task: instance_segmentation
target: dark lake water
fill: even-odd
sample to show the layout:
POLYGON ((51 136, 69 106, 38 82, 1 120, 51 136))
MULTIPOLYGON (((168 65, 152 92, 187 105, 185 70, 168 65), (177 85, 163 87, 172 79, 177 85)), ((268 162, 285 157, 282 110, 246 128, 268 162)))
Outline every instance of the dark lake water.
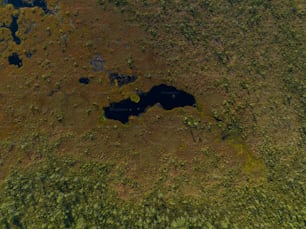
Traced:
POLYGON ((18 17, 12 16, 12 21, 9 27, 9 28, 11 31, 12 36, 14 41, 16 44, 20 44, 21 42, 20 38, 18 37, 17 37, 16 33, 18 30, 18 22, 17 24, 18 17))
POLYGON ((10 65, 15 65, 19 67, 23 66, 22 65, 22 61, 17 53, 11 53, 13 54, 9 56, 8 59, 10 65))
POLYGON ((120 73, 108 71, 105 67, 106 60, 100 55, 96 55, 91 59, 90 58, 89 63, 91 66, 93 71, 96 72, 102 72, 107 73, 108 76, 110 81, 110 84, 114 86, 115 85, 119 87, 136 81, 138 77, 133 75, 122 74, 120 73))
POLYGON ((87 77, 83 77, 79 78, 79 83, 84 84, 89 84, 90 83, 90 79, 87 77))
POLYGON ((114 73, 109 73, 109 78, 112 85, 118 84, 116 85, 120 87, 122 86, 133 82, 137 80, 137 77, 136 76, 132 76, 124 74, 114 73))
POLYGON ((17 37, 16 33, 18 30, 18 25, 17 20, 18 22, 18 17, 14 16, 11 16, 12 20, 10 25, 7 25, 3 23, 0 27, 9 29, 11 32, 12 37, 14 42, 19 45, 21 42, 20 38, 18 37, 17 37))
POLYGON ((50 13, 50 11, 47 6, 46 2, 42 0, 25 1, 19 0, 3 0, 3 4, 5 5, 8 4, 12 4, 16 9, 23 8, 38 7, 42 9, 46 14, 49 13, 50 13))
POLYGON ((148 92, 139 94, 140 100, 138 103, 135 102, 130 99, 126 99, 119 102, 114 102, 110 104, 110 106, 103 108, 105 117, 111 119, 118 120, 123 123, 127 123, 130 116, 137 116, 145 112, 148 108, 158 104, 165 110, 169 110, 173 109, 177 107, 191 106, 195 106, 196 102, 194 96, 181 90, 177 90, 175 87, 162 84, 161 85, 155 86, 148 92))
MULTIPOLYGON (((46 2, 42 0, 25 1, 19 0, 2 0, 2 5, 11 4, 17 9, 26 7, 27 8, 34 7, 38 7, 42 9, 46 14, 49 14, 51 12, 48 8, 46 2)), ((11 16, 12 20, 12 21, 10 25, 7 25, 3 23, 0 27, 10 29, 12 37, 15 43, 19 45, 21 42, 20 38, 16 35, 16 33, 18 30, 18 16, 11 16)))

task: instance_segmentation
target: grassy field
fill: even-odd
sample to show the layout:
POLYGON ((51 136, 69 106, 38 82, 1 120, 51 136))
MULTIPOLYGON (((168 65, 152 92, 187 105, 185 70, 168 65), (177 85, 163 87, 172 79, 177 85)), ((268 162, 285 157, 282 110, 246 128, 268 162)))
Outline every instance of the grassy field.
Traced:
POLYGON ((39 8, 23 8, 16 10, 10 5, 0 7, 0 24, 11 24, 11 15, 18 16, 18 30, 16 34, 22 41, 16 45, 8 28, 0 28, 0 228, 303 228, 306 223, 305 193, 306 99, 305 81, 306 63, 306 6, 303 0, 271 1, 254 0, 250 1, 231 0, 171 1, 93 0, 69 0, 63 1, 47 0, 51 13, 47 15, 39 8), (170 85, 194 95, 198 107, 184 107, 166 111, 156 105, 140 116, 130 118, 128 125, 103 117, 103 107, 126 98, 135 98, 137 90, 146 91, 160 83, 170 85), (107 71, 138 76, 135 82, 119 87, 110 83, 107 71), (106 72, 93 71, 89 61, 97 55, 104 58, 106 72), (8 57, 16 52, 23 61, 22 67, 8 64, 8 57), (89 85, 79 84, 79 77, 89 77, 89 85))

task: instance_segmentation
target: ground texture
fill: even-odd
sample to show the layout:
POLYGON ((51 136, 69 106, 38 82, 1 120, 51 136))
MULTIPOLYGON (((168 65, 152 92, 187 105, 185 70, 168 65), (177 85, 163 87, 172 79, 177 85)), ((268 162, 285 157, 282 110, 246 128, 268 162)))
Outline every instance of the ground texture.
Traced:
POLYGON ((168 1, 96 0, 67 0, 63 1, 47 0, 48 12, 38 7, 16 9, 11 5, 2 5, 0 11, 0 48, 0 228, 302 228, 306 225, 305 170, 306 123, 305 118, 306 92, 305 88, 306 56, 305 2, 301 0, 273 1, 208 0, 194 1, 172 0, 168 1), (149 91, 153 86, 161 83, 174 86, 193 95, 198 103, 196 107, 184 107, 168 110, 156 105, 137 117, 131 117, 127 124, 104 118, 103 107, 127 98, 137 102, 137 91, 149 91), (120 86, 109 79, 108 72, 137 76, 137 80, 120 86), (9 58, 15 52, 22 61, 22 65, 9 65, 9 58), (18 18, 18 29, 13 36, 9 28, 13 16, 18 18), (90 80, 88 84, 80 83, 82 77, 90 80), (20 44, 13 39, 16 35, 20 40, 20 44))

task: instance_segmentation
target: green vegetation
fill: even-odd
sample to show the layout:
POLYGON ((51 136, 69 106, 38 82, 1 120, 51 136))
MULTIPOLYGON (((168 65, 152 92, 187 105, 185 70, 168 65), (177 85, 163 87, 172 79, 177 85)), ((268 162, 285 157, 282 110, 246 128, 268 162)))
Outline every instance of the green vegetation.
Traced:
MULTIPOLYGON (((4 82, 0 87, 0 228, 183 228, 304 228, 306 224, 306 186, 305 182, 306 154, 306 87, 305 83, 306 61, 306 9, 304 0, 271 1, 263 0, 201 0, 197 1, 177 0, 143 1, 121 0, 99 0, 87 7, 85 1, 75 1, 79 11, 69 14, 73 6, 62 0, 55 15, 38 15, 24 9, 20 10, 19 31, 24 43, 17 47, 13 42, 5 43, 0 71, 4 82), (189 108, 159 113, 160 109, 153 108, 143 116, 133 120, 132 125, 122 125, 106 119, 101 111, 102 106, 127 95, 133 102, 140 102, 135 90, 151 86, 155 80, 176 84, 194 94, 198 103, 198 110, 189 108), (139 74, 139 80, 120 89, 109 86, 106 74, 89 72, 88 58, 97 53, 105 54, 107 70, 124 70, 139 74), (7 65, 6 56, 19 48, 20 54, 29 50, 34 54, 20 70, 7 65), (86 87, 78 87, 77 74, 92 76, 92 83, 86 87)), ((0 8, 3 21, 10 22, 13 9, 0 8)), ((4 28, 0 40, 11 40, 11 34, 4 28)))
MULTIPOLYGON (((224 135, 238 134, 243 135, 254 130, 250 123, 257 121, 255 103, 260 99, 255 92, 271 88, 278 88, 285 96, 290 97, 291 104, 286 104, 299 112, 300 122, 305 122, 305 112, 303 108, 306 104, 305 97, 306 85, 305 85, 306 57, 305 46, 306 42, 305 29, 305 2, 298 0, 293 0, 278 2, 257 0, 249 1, 236 1, 228 0, 216 1, 212 0, 194 1, 116 1, 106 0, 102 2, 106 9, 116 7, 126 15, 130 16, 130 20, 141 24, 152 38, 152 45, 158 54, 166 59, 168 71, 177 75, 196 73, 200 77, 207 72, 216 72, 223 76, 214 81, 216 88, 223 89, 226 96, 223 106, 218 107, 218 115, 224 119, 220 127, 224 135), (243 122, 248 124, 243 126, 243 122)), ((275 94, 274 104, 281 103, 275 94)), ((303 132, 301 137, 305 139, 303 132)))
MULTIPOLYGON (((50 158, 49 162, 38 164, 29 171, 13 171, 2 186, 2 191, 0 195, 0 228, 91 228, 95 227, 112 228, 248 228, 302 228, 305 223, 306 211, 304 204, 306 200, 305 195, 305 185, 302 181, 301 171, 296 171, 298 175, 291 175, 283 179, 275 176, 272 181, 264 187, 249 188, 247 185, 227 194, 222 201, 215 200, 204 195, 198 199, 176 197, 172 199, 165 198, 161 190, 156 189, 149 194, 141 201, 135 204, 123 201, 118 197, 108 184, 112 168, 112 164, 90 163, 84 163, 70 159, 60 159, 50 158)), ((287 167, 280 168, 283 174, 292 173, 287 167)), ((296 167, 302 169, 303 164, 297 161, 296 167)))

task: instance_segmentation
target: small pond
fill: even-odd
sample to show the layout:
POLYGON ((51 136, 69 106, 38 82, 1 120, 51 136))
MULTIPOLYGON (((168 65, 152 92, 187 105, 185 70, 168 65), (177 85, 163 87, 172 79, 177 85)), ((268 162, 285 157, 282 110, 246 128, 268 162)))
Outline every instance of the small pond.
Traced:
POLYGON ((47 6, 46 1, 40 0, 25 1, 23 0, 3 0, 3 5, 10 4, 12 4, 16 9, 23 8, 38 7, 42 9, 46 14, 50 13, 50 11, 47 6))
POLYGON ((22 65, 22 59, 20 59, 19 55, 16 53, 11 53, 13 54, 8 57, 8 61, 10 65, 15 65, 19 67, 23 66, 22 65))
POLYGON ((155 86, 148 92, 138 94, 139 98, 135 100, 130 98, 123 100, 119 102, 114 102, 110 104, 110 106, 103 108, 105 117, 111 119, 118 120, 123 123, 127 123, 130 116, 137 116, 145 112, 148 108, 158 104, 165 110, 169 110, 173 109, 177 107, 191 106, 195 106, 196 102, 194 96, 183 91, 179 90, 172 86, 161 84, 162 85, 155 86))

